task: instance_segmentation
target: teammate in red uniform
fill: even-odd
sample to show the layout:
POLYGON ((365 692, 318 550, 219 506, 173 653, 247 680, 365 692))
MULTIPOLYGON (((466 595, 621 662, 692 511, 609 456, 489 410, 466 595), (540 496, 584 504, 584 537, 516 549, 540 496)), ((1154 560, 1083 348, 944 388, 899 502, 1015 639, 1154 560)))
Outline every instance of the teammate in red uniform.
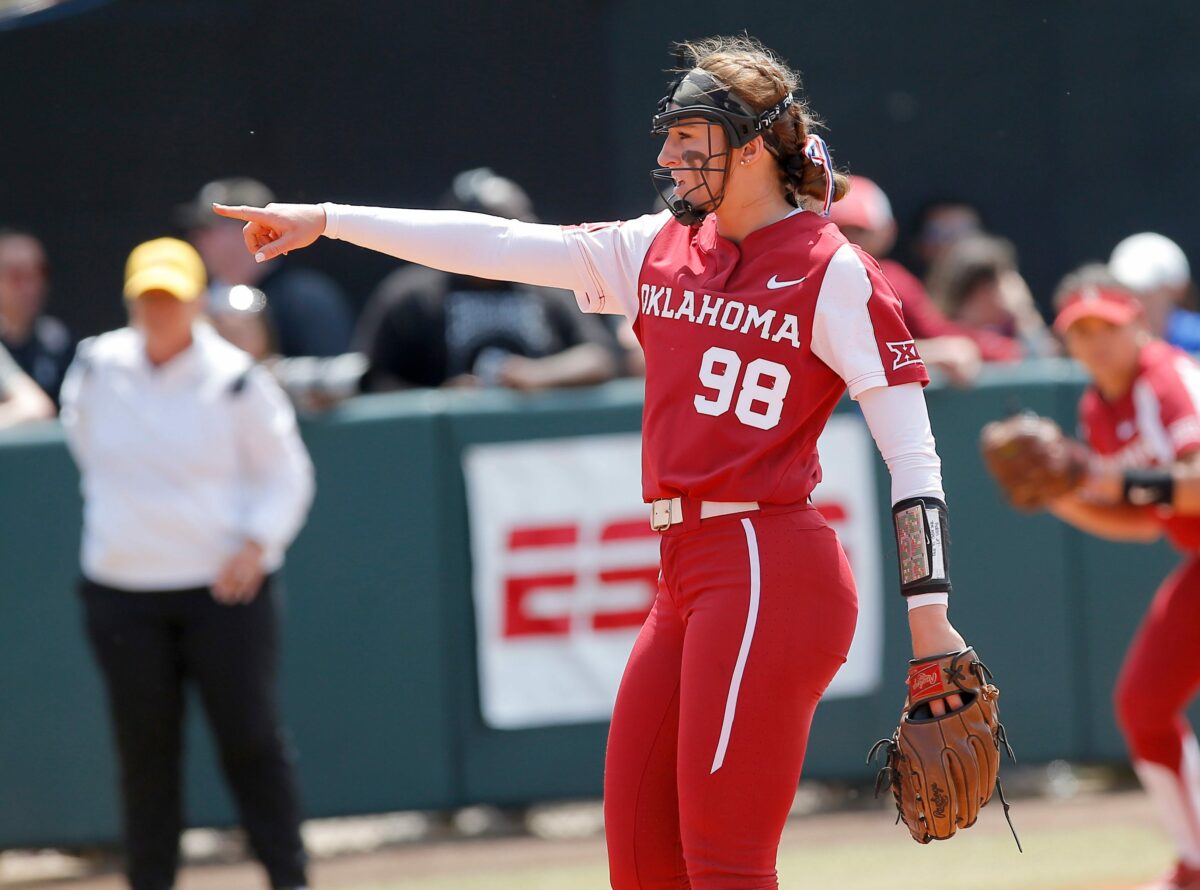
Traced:
MULTIPOLYGON (((246 245, 264 260, 307 245, 323 234, 451 272, 573 289, 583 311, 626 314, 647 356, 642 478, 653 527, 662 533, 660 592, 632 653, 615 705, 606 762, 605 816, 613 888, 776 888, 776 847, 798 783, 814 707, 848 653, 858 611, 853 577, 836 536, 808 499, 821 474, 815 443, 845 390, 859 402, 890 471, 906 566, 901 570, 915 656, 961 650, 964 641, 947 619, 947 519, 938 460, 921 390, 928 378, 893 291, 872 259, 843 238, 825 214, 845 188, 797 90, 797 77, 760 44, 745 38, 717 38, 685 47, 694 66, 671 85, 652 123, 664 140, 654 177, 669 210, 625 222, 557 227, 461 213, 275 204, 265 209, 218 207, 218 213, 246 220, 246 245)), ((962 706, 956 695, 935 703, 937 711, 962 706)))
POLYGON ((1174 871, 1142 890, 1200 890, 1200 748, 1183 712, 1200 684, 1200 662, 1194 656, 1200 608, 1200 367, 1190 356, 1150 335, 1138 300, 1101 266, 1094 266, 1068 276, 1058 290, 1056 327, 1072 356, 1082 363, 1093 380, 1079 404, 1080 430, 1095 456, 1087 487, 1050 505, 1053 514, 1085 531, 1115 540, 1151 541, 1165 533, 1186 556, 1182 563, 1160 586, 1126 656, 1114 696, 1117 717, 1141 781, 1155 803, 1179 854, 1174 871))

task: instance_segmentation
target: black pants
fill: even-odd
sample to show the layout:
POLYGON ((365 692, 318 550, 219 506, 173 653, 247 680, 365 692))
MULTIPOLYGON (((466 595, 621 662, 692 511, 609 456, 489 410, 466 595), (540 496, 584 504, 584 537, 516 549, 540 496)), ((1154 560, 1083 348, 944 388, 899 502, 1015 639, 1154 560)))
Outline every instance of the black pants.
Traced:
POLYGON ((119 759, 129 883, 134 890, 168 890, 174 885, 183 820, 182 787, 182 739, 185 679, 195 683, 213 730, 223 768, 254 851, 265 867, 274 887, 304 886, 306 859, 299 830, 300 813, 292 753, 280 720, 277 698, 278 609, 273 581, 269 577, 251 604, 228 606, 216 602, 207 588, 153 593, 120 591, 85 580, 81 584, 89 640, 105 678, 119 759))

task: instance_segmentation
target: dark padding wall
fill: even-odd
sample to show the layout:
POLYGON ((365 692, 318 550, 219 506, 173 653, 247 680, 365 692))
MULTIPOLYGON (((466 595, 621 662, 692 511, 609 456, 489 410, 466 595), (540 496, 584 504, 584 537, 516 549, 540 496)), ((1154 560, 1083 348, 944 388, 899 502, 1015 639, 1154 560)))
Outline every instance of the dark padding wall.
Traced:
MULTIPOLYGON (((239 173, 263 177, 286 200, 327 200, 409 206, 434 204, 455 171, 485 163, 526 185, 544 219, 560 223, 621 218, 643 214, 654 202, 648 174, 658 148, 649 133, 649 117, 666 84, 670 41, 745 30, 762 38, 801 70, 839 166, 878 179, 903 222, 930 196, 955 196, 978 202, 993 229, 1014 239, 1036 295, 1045 305, 1057 277, 1081 261, 1104 258, 1119 238, 1144 229, 1163 230, 1200 263, 1200 230, 1192 222, 1200 191, 1193 160, 1200 154, 1199 4, 1167 0, 1138 15, 1117 0, 1014 1, 1001 5, 932 0, 917 5, 871 0, 848 0, 818 14, 787 0, 697 0, 678 10, 633 0, 400 3, 384 0, 338 4, 309 0, 115 0, 69 17, 0 33, 0 222, 30 225, 47 239, 54 269, 54 309, 84 335, 118 322, 121 267, 132 245, 170 230, 170 210, 209 179, 239 173)), ((346 247, 324 244, 295 261, 328 268, 360 301, 395 262, 346 247)))

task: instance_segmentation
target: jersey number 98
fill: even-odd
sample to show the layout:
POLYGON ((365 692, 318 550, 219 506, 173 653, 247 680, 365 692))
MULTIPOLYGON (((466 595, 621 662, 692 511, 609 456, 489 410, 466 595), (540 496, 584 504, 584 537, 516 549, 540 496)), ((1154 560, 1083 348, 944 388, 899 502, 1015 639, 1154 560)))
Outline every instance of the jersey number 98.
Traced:
POLYGON ((764 430, 771 429, 779 423, 783 408, 783 402, 790 384, 791 374, 785 366, 762 358, 756 359, 747 364, 742 376, 742 359, 735 351, 719 347, 711 347, 704 354, 698 376, 703 386, 716 392, 715 399, 698 393, 694 398, 695 409, 702 414, 712 416, 724 415, 733 403, 736 388, 738 391, 734 414, 745 425, 764 430), (736 386, 741 375, 741 387, 736 386))

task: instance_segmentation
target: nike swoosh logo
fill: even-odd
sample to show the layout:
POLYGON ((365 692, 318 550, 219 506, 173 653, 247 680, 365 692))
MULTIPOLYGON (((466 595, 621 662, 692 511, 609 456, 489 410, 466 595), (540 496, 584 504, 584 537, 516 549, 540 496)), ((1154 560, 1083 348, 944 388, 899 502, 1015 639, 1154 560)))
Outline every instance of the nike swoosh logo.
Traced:
POLYGON ((766 284, 768 289, 779 289, 800 284, 806 280, 806 277, 791 281, 779 281, 776 275, 772 275, 766 284))

